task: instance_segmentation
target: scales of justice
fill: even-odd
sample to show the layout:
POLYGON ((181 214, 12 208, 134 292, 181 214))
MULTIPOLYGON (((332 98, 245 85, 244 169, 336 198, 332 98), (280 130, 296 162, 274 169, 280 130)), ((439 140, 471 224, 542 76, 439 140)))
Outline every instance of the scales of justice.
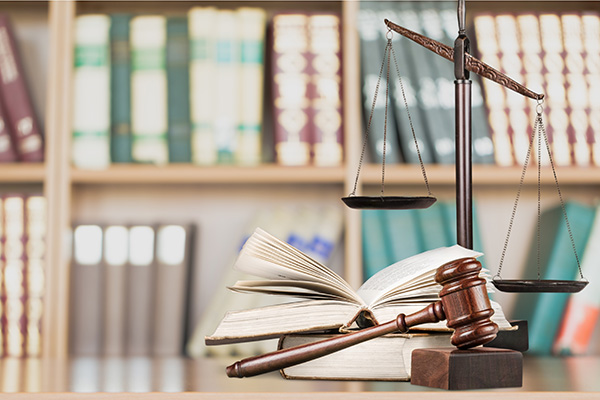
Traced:
MULTIPOLYGON (((463 389, 517 387, 522 386, 522 355, 519 351, 481 346, 495 339, 499 328, 489 319, 493 313, 485 287, 486 281, 478 276, 482 265, 474 259, 462 259, 438 267, 435 280, 441 285, 440 300, 411 315, 400 314, 392 321, 339 337, 245 359, 226 368, 229 377, 246 377, 277 370, 314 359, 388 333, 405 332, 412 326, 444 320, 454 331, 451 341, 455 348, 420 349, 412 351, 412 384, 449 389, 463 389)), ((402 27, 386 19, 384 23, 388 27, 387 42, 379 77, 380 81, 386 65, 388 76, 392 57, 398 70, 392 45, 391 35, 394 31, 454 63, 455 86, 456 182, 457 244, 473 249, 472 217, 471 104, 471 90, 470 71, 538 102, 536 117, 498 271, 492 282, 498 290, 510 292, 578 292, 588 285, 579 267, 580 281, 542 280, 538 271, 538 279, 525 280, 501 279, 500 274, 513 223, 522 186, 536 137, 538 160, 544 146, 549 157, 567 229, 571 230, 566 213, 542 117, 544 95, 536 93, 469 54, 469 40, 466 34, 465 23, 466 15, 465 0, 459 0, 457 10, 459 31, 453 48, 402 27)), ((377 196, 356 196, 356 184, 352 193, 342 199, 347 206, 356 209, 422 209, 431 206, 436 200, 430 190, 412 123, 410 124, 427 192, 426 196, 385 196, 384 192, 386 128, 384 128, 384 143, 381 194, 377 196)), ((358 183, 373 111, 366 126, 365 139, 356 177, 358 183)), ((578 267, 579 261, 571 233, 571 243, 578 267)), ((540 187, 538 183, 538 206, 540 201, 540 187)), ((409 123, 411 113, 406 105, 409 123)), ((538 228, 540 224, 540 212, 538 207, 538 228)), ((401 86, 401 71, 397 71, 401 86)), ((538 162, 538 181, 541 166, 538 162)), ((389 93, 389 80, 385 96, 389 93)))

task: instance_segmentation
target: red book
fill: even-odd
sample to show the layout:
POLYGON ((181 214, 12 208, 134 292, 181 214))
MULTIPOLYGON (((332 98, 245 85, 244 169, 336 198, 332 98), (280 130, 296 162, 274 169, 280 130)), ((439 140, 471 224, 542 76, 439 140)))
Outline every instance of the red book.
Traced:
POLYGON ((9 125, 6 116, 6 112, 3 105, 0 100, 0 163, 5 163, 14 162, 18 160, 17 155, 13 147, 12 142, 9 125))
POLYGON ((33 110, 32 102, 27 89, 21 60, 19 56, 15 38, 8 16, 0 13, 0 93, 6 112, 8 122, 19 160, 29 162, 43 162, 43 139, 40 127, 33 110))

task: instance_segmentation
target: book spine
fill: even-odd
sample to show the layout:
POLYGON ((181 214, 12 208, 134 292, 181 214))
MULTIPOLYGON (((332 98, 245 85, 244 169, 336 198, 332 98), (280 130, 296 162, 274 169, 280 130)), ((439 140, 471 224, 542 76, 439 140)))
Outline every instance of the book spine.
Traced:
POLYGON ((0 284, 0 357, 3 357, 5 353, 5 343, 6 325, 5 304, 6 298, 4 274, 6 263, 5 245, 6 241, 5 230, 5 222, 4 199, 1 195, 0 198, 0 271, 3 278, 0 284))
POLYGON ((9 121, 7 117, 6 110, 2 102, 2 100, 0 97, 0 163, 14 162, 18 160, 18 155, 14 146, 13 145, 11 137, 9 121))
POLYGON ((4 231, 5 235, 4 252, 5 260, 4 271, 4 325, 5 355, 11 357, 20 357, 25 356, 27 323, 26 311, 27 291, 27 270, 25 222, 25 197, 13 195, 4 198, 4 231))
POLYGON ((75 36, 74 79, 72 160, 75 167, 90 169, 99 169, 106 168, 110 162, 110 71, 109 36, 110 18, 105 15, 83 15, 76 18, 75 36))
POLYGON ((40 162, 44 161, 43 135, 36 117, 25 79, 24 72, 15 37, 8 15, 0 13, 0 91, 6 110, 15 146, 20 160, 28 162, 40 162))
POLYGON ((40 196, 29 196, 26 200, 26 234, 27 242, 26 247, 27 269, 27 297, 25 310, 27 319, 26 340, 26 345, 25 354, 29 357, 37 357, 41 356, 42 342, 41 330, 42 324, 42 318, 44 310, 43 301, 45 283, 44 265, 46 228, 46 202, 44 197, 40 196))
POLYGON ((213 101, 215 102, 214 125, 215 142, 217 150, 217 162, 223 164, 233 163, 237 146, 237 128, 239 121, 239 102, 232 101, 232 94, 239 93, 239 77, 240 60, 239 56, 240 44, 237 30, 232 28, 238 24, 238 17, 235 11, 229 10, 218 10, 217 15, 215 54, 215 90, 213 101))
POLYGON ((216 94, 215 79, 216 68, 214 55, 215 47, 216 9, 211 7, 193 7, 188 14, 188 20, 190 40, 190 106, 192 129, 192 159, 195 164, 208 165, 217 163, 217 152, 214 134, 213 119, 215 109, 214 98, 216 94))
POLYGON ((240 28, 238 35, 240 39, 240 63, 239 112, 240 118, 237 135, 236 163, 243 165, 256 165, 260 163, 262 158, 262 136, 263 114, 265 41, 266 25, 266 12, 260 8, 238 8, 238 20, 240 28))
POLYGON ((111 60, 111 84, 110 91, 111 113, 111 134, 110 138, 111 152, 111 161, 115 163, 132 163, 131 148, 131 90, 130 71, 131 67, 130 52, 130 43, 129 39, 131 15, 127 14, 111 14, 110 38, 111 60))
POLYGON ((392 262, 401 260, 413 255, 417 254, 422 251, 421 235, 416 215, 414 210, 390 210, 384 224, 386 244, 392 255, 392 262))
POLYGON ((362 230, 363 252, 363 277, 365 281, 379 271, 392 263, 390 250, 386 245, 385 231, 384 227, 387 221, 383 210, 364 210, 362 213, 362 230))
POLYGON ((166 55, 167 59, 168 107, 168 137, 169 163, 191 163, 191 138, 189 89, 190 85, 189 62, 189 45, 188 20, 184 17, 167 17, 167 42, 166 55))
POLYGON ((313 74, 310 83, 313 87, 311 91, 314 95, 311 100, 313 133, 313 152, 315 166, 338 166, 342 164, 343 153, 342 74, 341 49, 341 31, 339 15, 331 14, 309 16, 308 26, 309 44, 313 74))
POLYGON ((131 37, 131 94, 132 150, 133 161, 158 164, 164 164, 168 162, 167 121, 167 87, 166 64, 166 18, 162 16, 146 15, 132 18, 130 27, 131 37))
POLYGON ((600 43, 597 39, 600 35, 600 16, 597 12, 583 13, 581 17, 583 28, 586 74, 586 81, 588 85, 589 101, 590 106, 589 119, 590 129, 588 132, 588 140, 592 149, 592 161, 595 166, 600 166, 600 100, 596 94, 600 91, 600 43))
POLYGON ((308 165, 311 161, 311 140, 312 142, 309 87, 308 30, 308 15, 299 14, 278 14, 273 17, 273 45, 272 49, 273 73, 273 95, 275 144, 276 160, 281 165, 295 166, 308 165))

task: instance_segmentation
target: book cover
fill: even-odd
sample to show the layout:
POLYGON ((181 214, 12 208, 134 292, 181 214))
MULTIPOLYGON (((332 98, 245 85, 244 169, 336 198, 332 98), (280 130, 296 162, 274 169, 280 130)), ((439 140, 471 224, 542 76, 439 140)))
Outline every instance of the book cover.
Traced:
POLYGON ((236 150, 238 146, 237 139, 237 130, 239 122, 239 112, 240 102, 231 99, 239 95, 240 77, 240 34, 234 27, 238 25, 239 18, 236 12, 232 10, 219 9, 216 14, 215 39, 215 73, 213 78, 215 87, 213 98, 214 104, 213 124, 217 154, 217 162, 221 164, 230 164, 234 162, 236 150))
POLYGON ((44 158, 43 134, 34 110, 27 86, 21 59, 11 22, 7 14, 0 13, 0 43, 2 50, 0 54, 0 91, 7 114, 10 131, 13 135, 13 142, 20 160, 28 162, 42 162, 44 158))
POLYGON ((103 265, 103 278, 104 282, 103 289, 102 332, 102 355, 107 356, 123 356, 125 352, 126 294, 127 265, 129 248, 129 235, 127 226, 117 225, 109 225, 104 228, 103 265))
POLYGON ((2 99, 0 97, 0 163, 7 163, 14 162, 18 161, 18 155, 14 147, 11 139, 12 135, 10 132, 10 126, 8 118, 5 107, 2 103, 2 99))
POLYGON ((215 43, 216 21, 217 9, 212 7, 192 7, 188 13, 188 21, 190 49, 190 108, 192 128, 192 135, 191 139, 192 147, 191 152, 192 160, 195 164, 208 165, 217 163, 217 152, 214 134, 213 118, 215 110, 214 98, 216 90, 216 83, 214 77, 216 72, 215 53, 215 43))
POLYGON ((313 138, 312 144, 313 148, 314 164, 318 166, 338 166, 342 164, 343 158, 343 151, 342 70, 342 56, 340 16, 333 14, 319 14, 308 17, 309 56, 311 67, 311 107, 313 138))
POLYGON ((97 356, 101 355, 102 337, 102 295, 103 277, 102 258, 103 236, 102 227, 98 225, 79 225, 74 227, 73 234, 73 251, 70 284, 71 288, 70 303, 70 338, 69 342, 71 354, 79 356, 97 356))
MULTIPOLYGON (((535 354, 546 355, 551 353, 552 347, 569 294, 565 293, 525 293, 518 296, 512 315, 514 319, 524 319, 528 321, 528 327, 530 338, 530 351, 535 354)), ((549 279, 568 280, 579 279, 577 264, 564 218, 561 206, 556 206, 542 213, 541 221, 540 264, 540 271, 541 279, 549 279)), ((567 202, 565 206, 577 254, 581 254, 586 245, 594 218, 594 208, 574 202, 567 202)), ((524 271, 526 279, 535 279, 537 268, 537 240, 535 235, 532 240, 531 248, 524 271)))
POLYGON ((167 133, 168 129, 167 116, 167 84, 166 61, 166 17, 155 15, 143 15, 132 18, 130 26, 131 54, 131 98, 132 158, 137 162, 160 164, 168 163, 168 148, 167 133))
POLYGON ((187 17, 168 16, 167 21, 166 64, 168 91, 167 95, 168 101, 168 146, 170 163, 191 163, 191 136, 190 113, 190 99, 189 95, 190 79, 189 67, 190 61, 188 22, 187 17))
MULTIPOLYGON (((386 100, 385 89, 387 85, 387 75, 382 73, 378 91, 377 84, 382 66, 385 45, 383 33, 381 32, 383 23, 378 14, 378 8, 375 3, 361 2, 357 22, 360 45, 361 82, 362 92, 363 126, 366 137, 368 133, 368 143, 371 162, 382 163, 384 147, 384 133, 386 117, 386 100)), ((395 120, 392 106, 388 103, 385 155, 386 163, 399 163, 403 161, 395 128, 395 120)))
POLYGON ((152 323, 155 294, 155 231, 152 226, 142 225, 137 225, 129 228, 129 258, 127 269, 125 306, 126 310, 126 356, 151 356, 153 328, 152 323))
POLYGON ((300 13, 281 13, 273 16, 272 41, 272 62, 273 80, 272 87, 276 160, 280 165, 297 166, 308 165, 311 161, 311 145, 312 141, 311 122, 312 116, 310 107, 309 78, 309 70, 308 15, 300 13))
POLYGON ((42 196, 31 195, 26 198, 25 203, 26 220, 25 233, 27 240, 25 249, 27 261, 27 299, 25 305, 25 312, 27 320, 25 355, 29 357, 37 357, 41 356, 42 344, 42 319, 44 311, 45 269, 44 256, 45 258, 45 240, 47 228, 47 222, 46 199, 42 196))
POLYGON ((156 276, 155 305, 153 309, 153 337, 152 352, 153 356, 169 357, 178 356, 183 354, 186 333, 187 307, 189 298, 188 291, 190 275, 190 254, 193 236, 193 228, 180 225, 159 225, 156 230, 156 276))
POLYGON ((75 46, 73 80, 73 137, 71 147, 71 156, 74 166, 84 169, 104 169, 110 164, 110 63, 109 40, 110 18, 106 15, 90 14, 76 17, 75 26, 75 46))
POLYGON ((583 291, 571 295, 568 300, 553 347, 553 353, 564 355, 580 355, 588 353, 592 344, 591 342, 593 331, 599 320, 600 312, 600 269, 596 265, 600 255, 600 209, 596 207, 595 215, 589 238, 582 255, 581 262, 582 273, 589 282, 588 286, 583 291))
POLYGON ((239 72, 240 76, 239 95, 239 122, 237 130, 237 146, 235 154, 235 162, 240 165, 259 165, 262 159, 263 104, 264 92, 266 17, 266 11, 260 8, 242 7, 237 10, 238 26, 239 26, 238 35, 240 42, 240 67, 239 72))
POLYGON ((111 75, 110 96, 110 112, 111 132, 110 139, 111 159, 112 163, 132 163, 131 146, 131 81, 130 76, 131 72, 130 45, 130 22, 133 15, 120 13, 110 15, 110 71, 111 75))

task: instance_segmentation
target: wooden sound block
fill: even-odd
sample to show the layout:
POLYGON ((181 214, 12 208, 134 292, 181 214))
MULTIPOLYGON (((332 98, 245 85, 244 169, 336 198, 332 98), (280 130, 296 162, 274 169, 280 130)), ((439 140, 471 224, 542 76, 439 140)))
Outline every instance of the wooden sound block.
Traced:
POLYGON ((453 347, 446 348, 417 349, 412 352, 411 383, 417 385, 452 390, 459 390, 493 388, 522 387, 522 353, 512 350, 484 347, 478 347, 466 350, 459 350, 453 347))

